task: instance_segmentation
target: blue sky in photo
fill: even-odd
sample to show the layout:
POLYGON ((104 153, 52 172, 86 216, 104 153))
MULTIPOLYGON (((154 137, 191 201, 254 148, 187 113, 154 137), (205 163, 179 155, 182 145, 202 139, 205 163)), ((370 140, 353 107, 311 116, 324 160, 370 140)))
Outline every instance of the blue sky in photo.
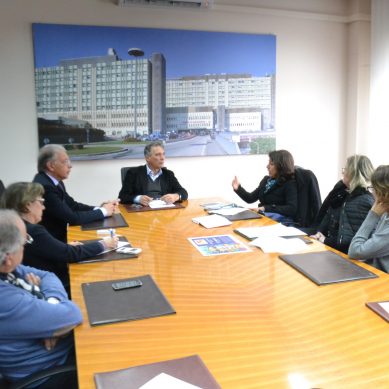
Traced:
POLYGON ((107 54, 109 48, 114 48, 120 59, 127 60, 132 58, 127 53, 129 48, 139 48, 143 50, 146 58, 150 58, 153 53, 162 53, 166 60, 166 78, 174 78, 197 75, 229 73, 248 73, 254 76, 263 76, 276 73, 276 37, 272 35, 250 34, 161 29, 117 27, 79 26, 73 25, 43 24, 33 24, 33 32, 35 63, 35 68, 58 66, 60 60, 64 59, 99 56, 103 56, 107 54))

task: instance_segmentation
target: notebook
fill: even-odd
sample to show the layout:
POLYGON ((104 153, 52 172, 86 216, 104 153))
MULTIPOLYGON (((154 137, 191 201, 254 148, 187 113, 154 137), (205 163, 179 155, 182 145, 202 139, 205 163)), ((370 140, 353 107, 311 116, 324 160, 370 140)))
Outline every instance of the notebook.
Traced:
POLYGON ((87 283, 82 283, 82 289, 87 310, 89 322, 91 326, 132 320, 136 320, 172 314, 176 312, 159 288, 150 275, 145 275, 136 277, 124 279, 87 283), (125 280, 141 280, 142 286, 140 287, 115 291, 111 285, 115 282, 127 281, 125 280))
POLYGON ((203 216, 192 218, 192 221, 197 224, 199 224, 205 227, 206 228, 213 228, 230 225, 233 224, 225 217, 220 215, 214 214, 212 215, 203 216))
POLYGON ((314 252, 299 254, 282 255, 278 257, 300 272, 314 282, 319 285, 373 278, 377 278, 377 275, 353 263, 339 255, 331 251, 324 251, 320 252, 314 252))
POLYGON ((118 214, 113 214, 112 216, 105 218, 104 219, 92 222, 81 225, 81 229, 84 230, 94 230, 112 228, 128 227, 128 224, 120 213, 116 213, 118 214))
MULTIPOLYGON (((170 378, 173 383, 179 380, 183 383, 181 387, 192 387, 204 389, 221 389, 221 388, 199 356, 194 355, 187 357, 153 363, 110 372, 99 373, 95 373, 94 377, 97 389, 128 389, 151 388, 167 389, 172 387, 172 385, 166 386, 161 384, 163 374, 165 379, 170 378)), ((175 387, 179 388, 178 383, 175 387)))

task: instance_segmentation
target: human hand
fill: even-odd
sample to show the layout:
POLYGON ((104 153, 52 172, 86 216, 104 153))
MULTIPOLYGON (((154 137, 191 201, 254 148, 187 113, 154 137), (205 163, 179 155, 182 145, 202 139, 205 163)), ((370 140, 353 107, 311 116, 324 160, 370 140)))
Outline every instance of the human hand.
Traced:
POLYGON ((143 206, 148 206, 151 200, 152 202, 153 198, 150 197, 145 195, 142 195, 140 198, 140 204, 143 206))
POLYGON ((232 186, 235 191, 239 188, 240 184, 238 179, 237 176, 234 176, 234 178, 232 182, 232 186))
POLYGON ((73 241, 67 244, 74 246, 83 245, 83 243, 78 241, 73 241))
POLYGON ((322 233, 318 231, 316 234, 309 236, 312 238, 317 240, 322 243, 324 243, 325 237, 322 233))
POLYGON ((58 341, 58 339, 57 337, 53 337, 51 338, 47 338, 43 340, 44 345, 46 349, 46 350, 51 351, 56 345, 58 341))
POLYGON ((179 200, 179 198, 180 198, 178 194, 166 194, 160 198, 168 204, 174 203, 175 202, 179 200))
POLYGON ((387 212, 388 208, 388 205, 383 202, 376 199, 371 209, 371 210, 379 216, 382 216, 383 213, 387 212))
POLYGON ((104 208, 106 210, 107 214, 107 216, 112 216, 113 212, 114 214, 115 209, 115 205, 111 202, 105 202, 107 203, 103 203, 102 208, 104 208))
POLYGON ((118 244, 118 240, 119 240, 117 236, 115 234, 113 237, 109 236, 103 238, 102 241, 103 244, 106 249, 113 249, 117 248, 118 244))
POLYGON ((32 285, 39 286, 41 282, 41 278, 33 273, 28 273, 25 278, 28 283, 32 285))

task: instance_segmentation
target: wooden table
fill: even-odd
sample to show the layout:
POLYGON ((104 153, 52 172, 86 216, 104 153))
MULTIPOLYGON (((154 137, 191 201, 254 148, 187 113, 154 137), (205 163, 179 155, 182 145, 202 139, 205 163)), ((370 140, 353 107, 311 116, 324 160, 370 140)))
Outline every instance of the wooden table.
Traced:
MULTIPOLYGON (((83 312, 84 323, 75 329, 77 360, 80 389, 94 388, 93 373, 113 370, 197 354, 201 357, 223 389, 272 388, 305 388, 293 385, 295 377, 307 380, 310 388, 389 388, 389 324, 365 307, 365 302, 389 299, 389 275, 374 269, 379 278, 324 286, 319 287, 279 259, 276 254, 266 254, 254 247, 250 253, 204 257, 187 241, 188 237, 233 233, 233 228, 271 223, 266 219, 236 222, 230 226, 209 230, 193 223, 192 217, 205 215, 199 204, 217 199, 189 200, 185 209, 178 209, 138 213, 121 212, 129 224, 129 228, 116 230, 125 236, 134 246, 144 249, 138 259, 86 264, 74 264, 70 266, 72 296, 83 312), (175 315, 94 327, 89 325, 80 283, 136 276, 150 274, 177 311, 175 315)), ((96 238, 96 231, 83 232, 77 227, 71 227, 69 239, 96 238)), ((312 251, 325 248, 315 241, 312 251)))

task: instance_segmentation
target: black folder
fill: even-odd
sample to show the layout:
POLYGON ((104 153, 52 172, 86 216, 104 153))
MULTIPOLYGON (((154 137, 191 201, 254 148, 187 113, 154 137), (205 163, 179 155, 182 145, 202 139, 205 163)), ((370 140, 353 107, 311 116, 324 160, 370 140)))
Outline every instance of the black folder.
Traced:
POLYGON ((135 320, 172 314, 176 312, 168 301, 150 275, 145 275, 132 278, 89 283, 83 283, 82 288, 89 321, 92 326, 117 322, 135 320), (111 285, 115 282, 127 281, 128 280, 141 280, 143 285, 139 287, 115 291, 111 285))
MULTIPOLYGON (((119 253, 115 251, 117 250, 112 250, 107 252, 100 254, 93 258, 86 259, 76 263, 77 264, 89 263, 94 262, 98 262, 116 260, 122 260, 132 258, 136 258, 139 256, 136 254, 129 254, 119 253)), ((125 246, 121 246, 124 247, 132 247, 131 245, 125 237, 120 237, 119 240, 123 242, 124 241, 129 243, 125 246)), ((85 243, 96 242, 102 239, 96 239, 94 240, 85 240, 81 241, 81 243, 85 243)))
POLYGON ((319 285, 373 278, 377 278, 377 275, 353 263, 339 255, 331 251, 324 251, 320 252, 316 252, 299 254, 283 255, 278 257, 300 272, 314 282, 319 285))
POLYGON ((81 229, 84 230, 89 230, 106 229, 113 228, 128 227, 128 224, 120 213, 116 213, 118 214, 113 214, 112 216, 105 218, 104 219, 92 222, 81 225, 81 229))
MULTIPOLYGON (((222 215, 225 217, 229 220, 231 221, 246 220, 255 219, 259 219, 263 216, 260 215, 256 212, 248 210, 246 210, 234 215, 222 215)), ((217 213, 217 212, 218 211, 214 212, 217 213)))
POLYGON ((216 381, 207 368, 199 356, 194 355, 187 357, 137 366, 105 373, 95 373, 94 377, 97 389, 138 389, 155 377, 162 373, 167 374, 175 378, 204 389, 221 389, 221 387, 216 381))

